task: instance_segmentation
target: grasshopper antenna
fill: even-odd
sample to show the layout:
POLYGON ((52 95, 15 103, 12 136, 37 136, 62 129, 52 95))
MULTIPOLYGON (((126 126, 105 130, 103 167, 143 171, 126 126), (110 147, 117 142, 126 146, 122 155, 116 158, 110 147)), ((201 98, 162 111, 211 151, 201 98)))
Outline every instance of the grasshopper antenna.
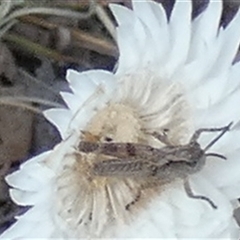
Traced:
POLYGON ((229 132, 231 125, 232 127, 233 122, 230 122, 227 126, 223 128, 221 133, 208 144, 203 150, 205 152, 213 146, 228 130, 229 132))

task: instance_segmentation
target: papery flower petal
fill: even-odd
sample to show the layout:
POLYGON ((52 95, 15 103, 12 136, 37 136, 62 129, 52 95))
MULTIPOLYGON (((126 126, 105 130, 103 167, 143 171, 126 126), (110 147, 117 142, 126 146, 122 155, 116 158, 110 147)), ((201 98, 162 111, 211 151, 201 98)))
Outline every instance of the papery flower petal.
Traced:
POLYGON ((211 53, 211 49, 215 43, 218 33, 222 8, 222 1, 220 1, 210 0, 207 8, 195 19, 194 19, 192 24, 191 47, 189 53, 189 57, 188 62, 190 62, 196 59, 198 59, 205 55, 205 61, 206 61, 210 62, 211 58, 209 60, 209 50, 211 53))
POLYGON ((48 184, 50 179, 53 177, 53 172, 41 163, 41 161, 45 159, 50 153, 51 152, 43 152, 45 153, 39 155, 31 160, 21 165, 21 169, 14 172, 10 174, 6 177, 6 182, 13 187, 19 189, 26 191, 36 192, 40 190, 38 189, 44 184, 48 184))
POLYGON ((63 99, 73 114, 75 114, 79 108, 79 106, 81 103, 79 102, 79 98, 75 95, 71 93, 67 92, 62 92, 60 93, 63 99))
POLYGON ((218 74, 223 71, 229 70, 230 67, 236 55, 240 42, 240 34, 238 30, 239 29, 240 21, 240 10, 239 10, 232 21, 229 23, 225 30, 220 32, 219 37, 222 41, 221 51, 219 52, 219 56, 215 64, 212 69, 211 74, 214 75, 218 74), (217 69, 220 71, 213 71, 213 69, 217 69))
POLYGON ((152 46, 155 52, 155 58, 152 59, 152 64, 156 64, 157 61, 159 65, 162 62, 166 56, 167 52, 169 48, 169 32, 166 13, 165 12, 162 6, 154 2, 145 0, 143 1, 134 1, 132 2, 134 11, 138 17, 138 18, 142 20, 142 21, 150 31, 148 38, 152 38, 153 42, 153 46, 152 46), (155 31, 151 31, 151 29, 155 29, 155 31))
MULTIPOLYGON (((80 73, 76 71, 72 70, 68 70, 67 73, 66 78, 69 82, 70 83, 70 87, 75 94, 79 96, 79 98, 84 100, 91 96, 94 92, 96 88, 97 87, 95 83, 94 83, 88 78, 88 74, 86 73, 80 73), (80 79, 82 80, 79 80, 80 79)), ((78 103, 81 104, 81 103, 82 102, 78 103)))
POLYGON ((87 72, 88 78, 98 86, 96 87, 100 89, 98 90, 103 92, 101 97, 104 98, 108 98, 112 96, 112 94, 116 87, 115 79, 113 74, 107 71, 101 70, 93 70, 87 72))
POLYGON ((31 206, 41 202, 45 200, 47 195, 52 193, 51 192, 50 186, 46 186, 44 190, 45 191, 32 192, 15 189, 11 189, 9 190, 10 194, 11 197, 14 202, 21 206, 31 206))
POLYGON ((50 222, 49 221, 49 216, 44 216, 49 214, 44 212, 46 211, 46 210, 44 206, 42 206, 42 211, 38 208, 37 212, 34 207, 32 208, 26 213, 22 216, 21 217, 17 217, 18 221, 17 222, 13 227, 3 233, 5 234, 1 235, 2 239, 26 239, 26 236, 31 239, 45 239, 49 237, 54 231, 54 224, 50 222))
POLYGON ((231 94, 232 95, 228 97, 223 99, 219 102, 213 105, 209 105, 207 109, 199 109, 195 116, 196 125, 199 127, 200 126, 206 127, 207 126, 222 126, 233 121, 234 123, 238 121, 239 117, 239 115, 235 108, 233 108, 234 104, 235 106, 239 104, 240 104, 240 96, 238 91, 235 91, 235 92, 231 94))
POLYGON ((117 28, 118 44, 119 49, 120 53, 118 71, 118 73, 123 72, 125 73, 131 71, 136 68, 141 66, 141 63, 145 57, 144 57, 143 53, 147 53, 146 50, 147 44, 146 40, 147 38, 147 34, 145 29, 141 21, 129 10, 125 8, 118 5, 110 5, 111 9, 119 23, 119 27, 117 28), (136 38, 134 33, 138 33, 138 37, 136 38), (128 55, 128 58, 124 57, 128 55))
POLYGON ((44 113, 45 118, 46 118, 52 123, 56 126, 60 134, 63 139, 67 137, 67 130, 69 126, 68 125, 71 119, 72 119, 72 116, 71 112, 67 109, 49 109, 51 110, 46 110, 44 113))
POLYGON ((191 35, 191 17, 192 5, 190 1, 188 1, 182 2, 181 0, 177 0, 172 11, 169 24, 170 32, 170 36, 171 48, 169 51, 166 63, 166 77, 171 77, 176 70, 178 68, 182 66, 185 62, 187 58, 189 50, 190 39, 191 35))
POLYGON ((240 62, 235 63, 233 66, 232 66, 230 70, 228 82, 227 80, 225 88, 226 94, 230 94, 233 93, 233 92, 238 90, 240 85, 239 81, 240 67, 240 62))

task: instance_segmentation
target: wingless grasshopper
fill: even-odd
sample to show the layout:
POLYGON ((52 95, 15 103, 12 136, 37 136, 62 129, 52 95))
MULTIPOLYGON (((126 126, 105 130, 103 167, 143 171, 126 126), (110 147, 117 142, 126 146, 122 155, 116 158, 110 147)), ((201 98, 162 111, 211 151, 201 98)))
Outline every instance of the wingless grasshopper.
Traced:
MULTIPOLYGON (((169 183, 179 178, 184 180, 184 187, 186 192, 189 197, 206 201, 215 209, 217 208, 213 201, 207 197, 193 194, 188 179, 190 175, 199 172, 203 167, 206 161, 206 158, 210 156, 226 159, 224 156, 216 153, 207 153, 208 150, 231 128, 232 122, 226 126, 219 128, 202 128, 197 130, 192 136, 188 144, 184 145, 171 145, 166 136, 161 135, 155 132, 153 134, 159 141, 164 142, 167 146, 160 148, 155 148, 147 145, 136 143, 108 142, 104 143, 98 142, 93 142, 81 141, 78 147, 80 151, 86 153, 95 152, 99 154, 103 154, 114 158, 97 162, 93 166, 93 171, 95 175, 109 177, 124 177, 147 178, 148 180, 152 178, 153 182, 159 182, 159 184, 169 183), (220 132, 203 150, 198 142, 199 137, 204 132, 220 132)), ((126 210, 140 198, 140 193, 133 202, 129 203, 126 207, 126 210)))

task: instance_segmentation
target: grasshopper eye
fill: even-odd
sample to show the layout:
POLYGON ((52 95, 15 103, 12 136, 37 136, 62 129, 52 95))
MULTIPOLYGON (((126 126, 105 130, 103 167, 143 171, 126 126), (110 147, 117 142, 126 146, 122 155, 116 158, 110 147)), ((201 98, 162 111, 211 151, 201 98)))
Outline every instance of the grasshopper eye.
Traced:
POLYGON ((114 140, 110 137, 106 137, 105 136, 104 141, 108 142, 112 142, 114 140))

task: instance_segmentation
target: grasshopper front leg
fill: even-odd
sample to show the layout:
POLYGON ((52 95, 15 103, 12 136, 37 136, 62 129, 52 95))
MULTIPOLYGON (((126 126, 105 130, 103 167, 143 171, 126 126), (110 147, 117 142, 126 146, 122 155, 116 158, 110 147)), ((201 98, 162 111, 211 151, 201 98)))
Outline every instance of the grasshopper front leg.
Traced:
POLYGON ((196 195, 193 193, 188 179, 187 178, 184 182, 184 188, 188 196, 188 197, 192 198, 206 201, 210 204, 213 209, 217 209, 217 207, 213 201, 207 197, 205 196, 200 195, 196 195))

